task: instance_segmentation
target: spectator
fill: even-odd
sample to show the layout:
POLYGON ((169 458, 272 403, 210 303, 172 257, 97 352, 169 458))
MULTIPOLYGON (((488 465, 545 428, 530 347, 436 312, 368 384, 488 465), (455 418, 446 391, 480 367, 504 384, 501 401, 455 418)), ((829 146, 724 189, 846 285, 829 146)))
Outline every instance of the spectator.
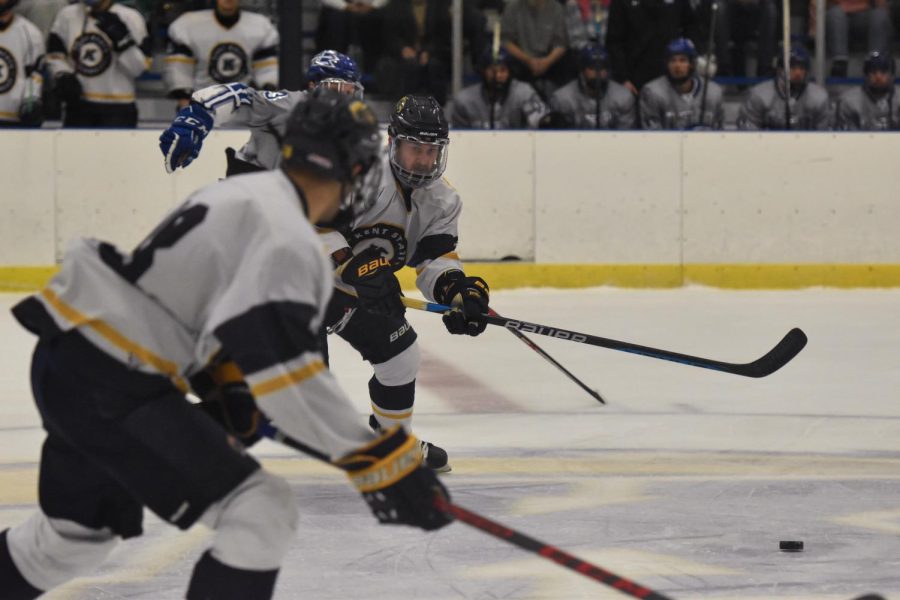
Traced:
POLYGON ((387 0, 321 0, 321 7, 318 18, 318 24, 315 36, 315 42, 318 53, 329 48, 345 54, 350 51, 351 46, 357 46, 361 51, 361 57, 367 70, 372 71, 383 49, 380 38, 381 28, 382 8, 387 4, 387 0))
POLYGON ((776 63, 775 78, 757 85, 748 90, 737 121, 738 128, 744 130, 826 130, 830 128, 831 114, 828 93, 822 86, 808 80, 811 62, 809 54, 803 46, 795 44, 791 46, 789 64, 790 93, 789 110, 789 122, 785 104, 784 61, 780 52, 776 63))
POLYGON ((214 9, 185 13, 170 25, 168 32, 170 42, 166 59, 165 77, 170 97, 177 100, 180 108, 189 104, 192 91, 219 83, 245 83, 264 90, 275 90, 278 85, 278 32, 268 18, 259 14, 241 11, 240 0, 216 0, 214 9))
MULTIPOLYGON (((379 64, 377 74, 378 88, 392 100, 407 94, 421 93, 433 96, 443 105, 447 99, 452 59, 452 31, 451 10, 452 0, 390 0, 383 10, 383 39, 385 54, 379 64)), ((471 49, 477 49, 484 35, 484 18, 468 2, 463 4, 463 37, 469 40, 471 49)))
POLYGON ((595 129, 633 129, 636 121, 636 103, 634 95, 623 86, 610 80, 608 55, 603 47, 596 44, 588 44, 581 49, 578 56, 578 66, 579 74, 577 78, 554 93, 550 99, 551 119, 550 123, 553 128, 595 129))
POLYGON ((514 79, 509 68, 510 56, 501 46, 496 55, 489 48, 484 51, 478 63, 482 79, 482 83, 466 87, 452 99, 451 125, 455 128, 470 129, 537 129, 547 112, 547 108, 532 85, 514 79))
POLYGON ((836 130, 894 130, 900 127, 900 109, 896 100, 897 87, 894 83, 895 66, 893 58, 878 52, 871 52, 864 62, 865 81, 862 86, 851 89, 842 94, 839 100, 836 118, 836 130))
POLYGON ((743 77, 747 76, 747 66, 746 49, 749 41, 756 40, 756 77, 772 77, 779 12, 775 0, 726 0, 727 12, 724 19, 728 27, 728 32, 731 72, 734 76, 743 77))
POLYGON ((521 81, 532 83, 544 99, 548 98, 553 90, 567 82, 572 77, 571 68, 567 68, 565 59, 567 47, 565 13, 563 7, 555 0, 512 0, 503 13, 501 22, 502 40, 504 47, 512 57, 511 70, 514 77, 521 81))
POLYGON ((689 39, 681 38, 673 41, 667 46, 666 74, 647 83, 640 91, 640 114, 641 124, 644 129, 659 130, 684 130, 700 128, 722 129, 724 118, 722 103, 722 90, 716 83, 708 79, 702 79, 696 75, 697 53, 693 44, 689 39))
POLYGON ((579 51, 590 43, 598 44, 602 46, 605 42, 607 17, 608 13, 609 0, 565 0, 566 28, 569 48, 574 51, 579 51))
MULTIPOLYGON (((850 35, 859 36, 866 36, 867 51, 871 52, 875 51, 885 54, 889 53, 889 47, 892 28, 886 0, 829 0, 826 12, 826 40, 829 53, 832 59, 831 77, 846 77, 848 72, 849 42, 850 35)), ((815 0, 810 0, 811 22, 811 31, 814 31, 815 21, 815 0)))
POLYGON ((113 0, 81 0, 62 9, 54 20, 47 44, 48 71, 52 79, 56 95, 65 105, 63 127, 136 127, 138 115, 135 100, 135 80, 149 65, 149 39, 143 17, 134 9, 113 3, 113 0))
POLYGON ((41 100, 42 77, 39 71, 44 55, 44 45, 42 36, 38 28, 25 18, 11 12, 18 0, 0 0, 0 127, 39 127, 43 119, 41 100))
POLYGON ((691 0, 612 0, 610 7, 607 43, 614 78, 635 94, 647 82, 665 74, 665 53, 667 44, 674 39, 683 37, 696 40, 697 31, 696 18, 691 7, 691 0))

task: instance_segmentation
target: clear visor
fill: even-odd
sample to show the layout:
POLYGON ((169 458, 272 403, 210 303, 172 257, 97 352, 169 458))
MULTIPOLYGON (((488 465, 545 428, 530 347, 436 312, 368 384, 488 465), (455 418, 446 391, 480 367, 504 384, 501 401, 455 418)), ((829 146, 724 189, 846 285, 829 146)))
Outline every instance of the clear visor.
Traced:
POLYGON ((328 78, 320 81, 315 87, 333 90, 345 95, 352 96, 358 99, 363 99, 363 87, 360 83, 337 78, 328 78))
POLYGON ((390 152, 390 160, 395 174, 400 181, 409 187, 414 188, 422 187, 441 177, 446 167, 448 152, 448 140, 442 140, 435 142, 426 142, 398 134, 392 141, 390 152))

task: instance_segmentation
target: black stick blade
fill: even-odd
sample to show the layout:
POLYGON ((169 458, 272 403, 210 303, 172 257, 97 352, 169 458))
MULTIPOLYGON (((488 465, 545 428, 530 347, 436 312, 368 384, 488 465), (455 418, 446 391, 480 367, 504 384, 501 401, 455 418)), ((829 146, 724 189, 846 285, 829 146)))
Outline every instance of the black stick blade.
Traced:
POLYGON ((764 356, 753 362, 741 365, 735 365, 733 369, 729 369, 732 373, 749 377, 758 378, 767 376, 777 371, 790 361, 806 346, 808 339, 804 332, 797 327, 788 332, 782 340, 764 356))

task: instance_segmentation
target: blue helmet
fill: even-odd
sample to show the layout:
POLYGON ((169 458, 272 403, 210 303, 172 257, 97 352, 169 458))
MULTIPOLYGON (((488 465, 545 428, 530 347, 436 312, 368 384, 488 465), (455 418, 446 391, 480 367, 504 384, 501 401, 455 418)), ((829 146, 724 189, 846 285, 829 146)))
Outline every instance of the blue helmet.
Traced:
POLYGON ((349 84, 348 90, 352 90, 352 95, 362 98, 363 87, 360 82, 361 74, 355 61, 345 54, 332 50, 326 50, 316 54, 311 60, 306 75, 307 82, 311 82, 317 87, 324 84, 328 87, 334 87, 340 91, 347 92, 338 85, 328 86, 329 83, 338 84, 342 83, 349 84))
POLYGON ((579 71, 589 68, 594 68, 598 70, 608 68, 609 60, 608 54, 604 47, 593 43, 585 45, 579 52, 577 59, 578 67, 579 71))
POLYGON ((696 61, 697 53, 694 43, 689 38, 676 38, 669 43, 666 48, 666 59, 669 60, 672 56, 679 55, 687 56, 692 63, 696 61))
POLYGON ((893 75, 895 72, 895 64, 893 58, 884 52, 874 51, 869 53, 864 62, 863 71, 865 75, 875 71, 887 72, 893 75))
MULTIPOLYGON (((800 66, 808 71, 811 67, 811 58, 808 51, 803 45, 796 43, 792 43, 790 49, 789 58, 790 66, 800 66)), ((776 68, 780 69, 784 67, 784 60, 783 53, 780 48, 776 60, 776 68)))

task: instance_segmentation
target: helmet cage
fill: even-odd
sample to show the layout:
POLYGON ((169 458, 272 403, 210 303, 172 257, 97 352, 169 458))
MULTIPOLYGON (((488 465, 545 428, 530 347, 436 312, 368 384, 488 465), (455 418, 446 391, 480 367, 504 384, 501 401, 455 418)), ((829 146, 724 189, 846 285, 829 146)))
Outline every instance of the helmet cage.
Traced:
POLYGON ((444 138, 433 141, 425 141, 413 136, 395 133, 392 137, 389 156, 393 172, 399 181, 406 186, 413 189, 424 187, 441 177, 445 170, 447 162, 449 139, 444 138), (418 168, 414 165, 409 167, 404 165, 400 155, 403 144, 414 144, 420 147, 431 148, 437 148, 437 155, 427 168, 418 168))
POLYGON ((320 80, 315 84, 315 88, 322 88, 336 91, 343 94, 359 99, 363 99, 364 93, 364 88, 360 82, 343 79, 336 77, 329 77, 320 80))

